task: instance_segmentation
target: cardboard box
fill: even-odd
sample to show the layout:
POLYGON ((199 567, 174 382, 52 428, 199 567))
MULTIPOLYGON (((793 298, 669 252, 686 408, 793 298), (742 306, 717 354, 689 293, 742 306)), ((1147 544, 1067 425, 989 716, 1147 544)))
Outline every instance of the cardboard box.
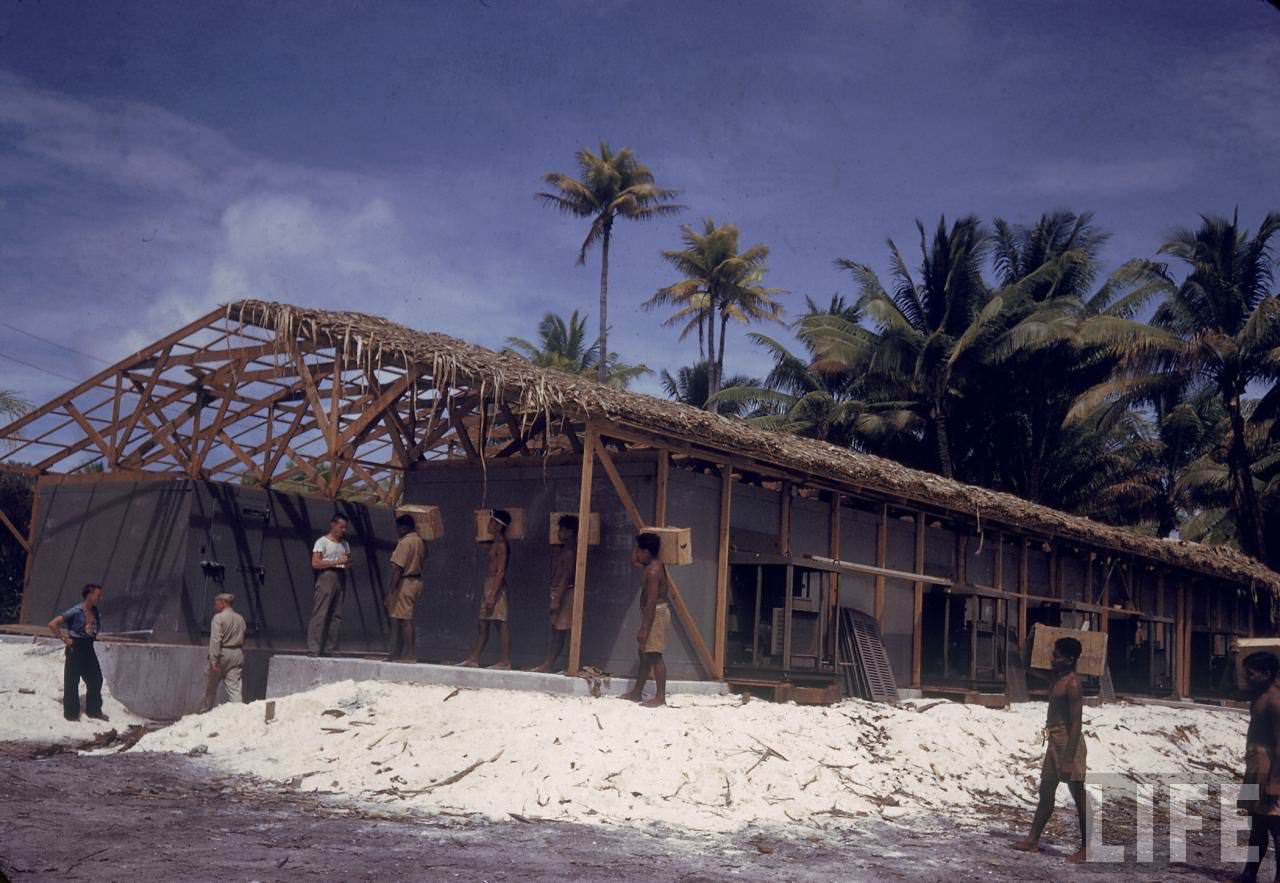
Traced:
POLYGON ((429 541, 440 539, 444 534, 444 524, 439 506, 408 504, 396 508, 395 513, 397 517, 408 515, 414 519, 417 534, 424 540, 429 541))
POLYGON ((670 565, 687 565, 692 563, 693 557, 691 541, 691 529, 676 527, 645 527, 643 532, 657 534, 661 540, 661 546, 659 560, 663 563, 670 565))
POLYGON ((1082 653, 1077 663, 1076 670, 1079 674, 1099 677, 1104 673, 1107 657, 1107 633, 1053 627, 1037 623, 1033 630, 1031 668, 1051 670, 1053 646, 1058 639, 1064 637, 1073 637, 1082 644, 1082 653))
POLYGON ((1257 652, 1268 652, 1280 658, 1280 637, 1256 637, 1254 638, 1238 638, 1233 641, 1231 649, 1233 654, 1237 688, 1244 691, 1247 687, 1244 675, 1243 662, 1246 657, 1257 652))
MULTIPOLYGON (((526 537, 526 510, 499 506, 512 516, 512 522, 507 529, 506 535, 509 540, 522 539, 526 537)), ((491 516, 493 509, 480 509, 475 511, 476 542, 487 542, 493 540, 491 516)))
MULTIPOLYGON (((549 527, 549 541, 551 545, 561 545, 559 537, 559 521, 562 516, 567 515, 576 516, 577 512, 554 512, 550 514, 549 527)), ((590 513, 588 531, 588 546, 595 546, 600 544, 601 536, 601 521, 599 513, 590 513)))

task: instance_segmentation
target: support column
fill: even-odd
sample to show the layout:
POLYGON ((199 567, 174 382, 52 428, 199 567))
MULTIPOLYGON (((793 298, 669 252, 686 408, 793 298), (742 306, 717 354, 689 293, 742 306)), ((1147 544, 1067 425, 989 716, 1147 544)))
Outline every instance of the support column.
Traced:
POLYGON ((727 635, 727 589, 729 573, 729 559, 731 502, 733 475, 733 468, 726 464, 720 467, 721 477, 718 552, 716 578, 714 656, 715 677, 723 679, 725 670, 725 662, 727 635))
MULTIPOLYGON (((886 503, 881 508, 880 520, 877 529, 876 566, 882 569, 887 568, 888 507, 886 503)), ((879 626, 883 629, 886 580, 883 575, 877 575, 874 579, 874 601, 873 612, 879 626)))
POLYGON ((669 483, 670 461, 670 454, 665 448, 658 448, 655 494, 655 514, 652 524, 656 527, 664 527, 665 523, 669 483))
MULTIPOLYGON (((914 581, 914 593, 912 643, 913 643, 911 681, 912 688, 921 688, 923 589, 925 584, 921 581, 914 581)), ((921 575, 924 571, 925 547, 925 517, 923 512, 915 512, 914 572, 921 575)))
POLYGON ((587 559, 590 535, 590 510, 596 443, 596 429, 589 423, 586 428, 586 437, 583 445, 578 516, 579 520, 575 565, 575 576, 568 664, 567 672, 571 676, 576 676, 580 668, 582 622, 587 570, 587 559))

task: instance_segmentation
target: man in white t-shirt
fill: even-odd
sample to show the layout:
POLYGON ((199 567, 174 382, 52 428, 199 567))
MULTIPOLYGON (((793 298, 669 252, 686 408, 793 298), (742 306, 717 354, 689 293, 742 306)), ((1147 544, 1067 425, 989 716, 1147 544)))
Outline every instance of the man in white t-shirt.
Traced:
POLYGON ((323 656, 337 649, 341 622, 346 576, 350 560, 350 547, 344 538, 348 523, 343 515, 335 514, 330 522, 328 533, 317 540, 312 551, 311 566, 317 574, 313 599, 313 609, 309 623, 307 637, 308 656, 323 656))

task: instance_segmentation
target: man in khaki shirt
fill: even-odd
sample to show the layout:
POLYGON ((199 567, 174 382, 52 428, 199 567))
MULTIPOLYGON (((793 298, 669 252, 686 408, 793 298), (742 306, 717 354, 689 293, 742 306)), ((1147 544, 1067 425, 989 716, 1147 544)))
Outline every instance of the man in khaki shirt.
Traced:
POLYGON ((210 639, 208 655, 209 663, 206 680, 206 690, 201 712, 208 712, 216 702, 219 683, 224 684, 228 702, 242 703, 241 678, 244 657, 242 651, 246 629, 245 619, 233 609, 234 594, 224 593, 216 596, 214 602, 215 614, 211 621, 210 639))
POLYGON ((411 662, 417 662, 414 625, 414 612, 417 600, 423 590, 421 574, 426 552, 425 542, 416 532, 413 517, 401 514, 395 521, 400 539, 391 557, 391 571, 384 603, 392 620, 393 634, 388 660, 411 662))

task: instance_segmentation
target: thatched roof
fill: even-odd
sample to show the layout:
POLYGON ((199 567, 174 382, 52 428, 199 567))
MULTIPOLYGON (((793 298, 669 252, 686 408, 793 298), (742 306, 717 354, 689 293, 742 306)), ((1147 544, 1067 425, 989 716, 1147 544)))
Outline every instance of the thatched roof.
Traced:
POLYGON ((1163 540, 1063 512, 1004 493, 973 486, 820 441, 763 429, 675 402, 606 387, 586 378, 536 367, 517 356, 500 353, 439 333, 416 331, 381 318, 359 313, 302 309, 282 304, 247 300, 228 305, 228 317, 250 324, 342 347, 348 357, 375 364, 385 361, 415 364, 438 383, 470 385, 501 396, 527 412, 546 411, 579 419, 604 419, 703 447, 731 453, 812 477, 817 484, 881 493, 1036 535, 1131 553, 1168 565, 1189 569, 1249 586, 1265 586, 1280 595, 1280 575, 1237 550, 1176 540, 1163 540))

